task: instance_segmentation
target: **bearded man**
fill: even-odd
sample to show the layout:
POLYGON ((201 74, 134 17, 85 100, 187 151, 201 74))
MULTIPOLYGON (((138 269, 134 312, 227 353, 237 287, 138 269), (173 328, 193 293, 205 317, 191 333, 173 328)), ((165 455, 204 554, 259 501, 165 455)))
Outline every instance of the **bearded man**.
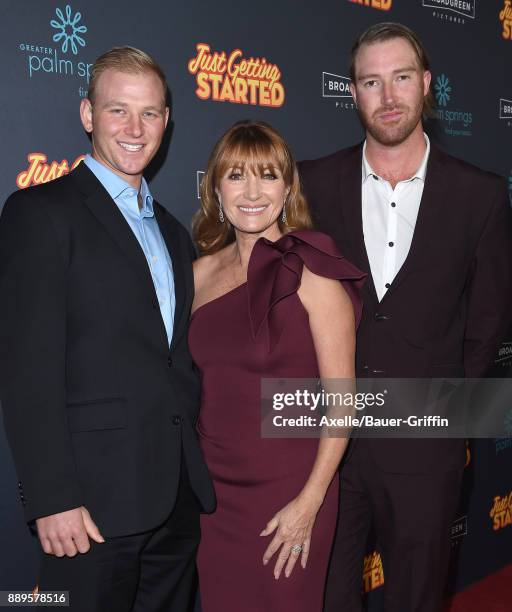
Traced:
MULTIPOLYGON (((422 118, 433 110, 428 57, 416 34, 402 24, 380 23, 363 32, 351 51, 351 91, 367 134, 364 143, 300 165, 301 178, 318 229, 331 233, 343 254, 369 276, 364 291, 365 307, 357 338, 356 368, 358 377, 415 378, 484 377, 506 332, 512 305, 512 225, 505 182, 497 176, 441 152, 423 131, 422 118)), ((384 605, 386 612, 439 612, 449 563, 449 528, 455 517, 465 459, 464 440, 427 438, 417 439, 353 439, 341 472, 339 525, 333 553, 326 598, 326 612, 354 612, 362 610, 362 568, 369 530, 373 524, 382 556, 384 575, 384 605)))

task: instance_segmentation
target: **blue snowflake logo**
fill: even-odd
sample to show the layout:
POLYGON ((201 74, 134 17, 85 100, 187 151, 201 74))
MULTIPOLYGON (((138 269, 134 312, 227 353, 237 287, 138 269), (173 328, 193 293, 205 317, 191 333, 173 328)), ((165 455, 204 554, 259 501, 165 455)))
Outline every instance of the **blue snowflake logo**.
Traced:
POLYGON ((86 43, 80 35, 87 32, 87 27, 83 25, 78 25, 82 17, 79 11, 72 17, 72 10, 70 5, 66 5, 65 10, 65 16, 61 8, 56 8, 56 14, 60 21, 53 19, 50 22, 51 26, 60 31, 53 35, 53 41, 57 43, 62 40, 62 52, 66 53, 70 45, 74 55, 78 55, 78 45, 84 47, 86 43))
POLYGON ((449 82, 449 78, 442 74, 437 77, 435 87, 434 87, 436 94, 435 94, 437 102, 441 106, 446 106, 451 97, 449 93, 453 90, 449 82))

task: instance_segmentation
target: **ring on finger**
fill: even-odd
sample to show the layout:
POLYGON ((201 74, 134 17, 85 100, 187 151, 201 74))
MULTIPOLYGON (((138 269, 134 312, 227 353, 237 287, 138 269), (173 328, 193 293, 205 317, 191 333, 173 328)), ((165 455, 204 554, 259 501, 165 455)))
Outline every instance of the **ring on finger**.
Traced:
POLYGON ((296 544, 291 547, 291 553, 298 555, 303 549, 302 545, 296 544))

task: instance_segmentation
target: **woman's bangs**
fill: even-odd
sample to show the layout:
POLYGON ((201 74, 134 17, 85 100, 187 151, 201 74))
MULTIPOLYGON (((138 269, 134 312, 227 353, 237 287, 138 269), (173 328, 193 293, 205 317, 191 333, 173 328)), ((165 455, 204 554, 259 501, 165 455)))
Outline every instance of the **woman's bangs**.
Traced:
POLYGON ((274 173, 277 169, 282 174, 284 174, 285 164, 272 142, 267 140, 261 141, 252 140, 241 140, 225 148, 218 164, 217 172, 219 181, 229 170, 238 169, 244 172, 249 171, 257 176, 261 176, 267 169, 274 173))

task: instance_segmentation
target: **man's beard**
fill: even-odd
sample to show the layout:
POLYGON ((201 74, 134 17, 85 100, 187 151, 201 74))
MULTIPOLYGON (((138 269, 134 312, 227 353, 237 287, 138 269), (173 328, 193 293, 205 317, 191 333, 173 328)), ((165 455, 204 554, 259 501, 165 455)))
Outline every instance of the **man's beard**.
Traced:
POLYGON ((410 107, 398 104, 391 107, 381 107, 373 113, 372 119, 368 117, 359 109, 359 116, 367 132, 380 144, 387 146, 399 145, 409 137, 421 120, 423 107, 423 99, 422 97, 414 107, 410 107), (397 122, 390 122, 386 125, 380 122, 377 117, 385 113, 393 112, 398 111, 404 113, 397 122))

